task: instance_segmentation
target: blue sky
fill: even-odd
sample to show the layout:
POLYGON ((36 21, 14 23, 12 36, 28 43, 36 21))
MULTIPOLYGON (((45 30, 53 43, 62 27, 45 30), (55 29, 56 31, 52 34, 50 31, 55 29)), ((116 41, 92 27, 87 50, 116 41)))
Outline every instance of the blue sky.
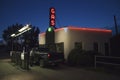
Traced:
POLYGON ((57 16, 56 22, 56 26, 57 28, 70 25, 80 27, 91 27, 96 28, 96 27, 100 28, 107 27, 105 26, 110 27, 114 26, 113 15, 116 15, 117 19, 117 22, 120 26, 120 0, 0 0, 0 38, 2 37, 2 31, 8 27, 10 25, 18 23, 24 25, 28 23, 33 25, 39 27, 42 33, 43 32, 46 30, 49 25, 49 8, 51 7, 55 7, 56 9, 56 18, 57 16))

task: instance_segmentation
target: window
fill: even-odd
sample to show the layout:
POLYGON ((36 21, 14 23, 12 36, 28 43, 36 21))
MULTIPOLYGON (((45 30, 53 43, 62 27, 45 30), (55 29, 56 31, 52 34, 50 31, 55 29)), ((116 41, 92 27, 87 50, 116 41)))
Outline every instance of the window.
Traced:
POLYGON ((93 50, 97 52, 98 52, 98 44, 99 43, 95 42, 93 44, 93 50))
POLYGON ((75 42, 75 48, 82 49, 82 42, 75 42))
POLYGON ((64 53, 64 43, 62 41, 61 43, 57 43, 56 45, 56 49, 58 53, 64 53))
POLYGON ((109 56, 109 44, 108 43, 104 43, 105 51, 105 56, 109 56))
POLYGON ((56 52, 56 48, 55 44, 50 44, 49 47, 49 51, 52 52, 56 52))

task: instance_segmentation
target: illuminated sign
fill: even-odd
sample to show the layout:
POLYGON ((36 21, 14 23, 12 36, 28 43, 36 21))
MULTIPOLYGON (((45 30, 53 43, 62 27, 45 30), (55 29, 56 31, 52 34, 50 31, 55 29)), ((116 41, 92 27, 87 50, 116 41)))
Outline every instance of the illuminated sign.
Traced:
POLYGON ((50 26, 48 29, 48 32, 51 32, 52 30, 52 28, 50 26))
POLYGON ((55 27, 55 8, 51 7, 53 8, 50 8, 50 25, 48 26, 55 27))

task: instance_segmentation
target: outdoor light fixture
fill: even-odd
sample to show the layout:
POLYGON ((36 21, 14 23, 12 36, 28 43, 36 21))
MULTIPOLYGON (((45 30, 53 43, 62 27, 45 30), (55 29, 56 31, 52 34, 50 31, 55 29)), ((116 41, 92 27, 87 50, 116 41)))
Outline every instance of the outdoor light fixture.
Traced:
POLYGON ((14 37, 15 35, 16 34, 12 34, 11 37, 14 37))
POLYGON ((19 33, 14 36, 16 37, 30 30, 31 30, 30 26, 29 28, 27 28, 19 33))
POLYGON ((49 27, 48 30, 48 32, 51 32, 52 31, 52 27, 49 27))
POLYGON ((30 28, 28 24, 19 30, 17 31, 21 32, 30 28))
POLYGON ((15 33, 10 36, 12 37, 16 37, 32 29, 30 26, 30 25, 27 24, 27 25, 17 31, 20 33, 16 34, 15 33))
POLYGON ((68 30, 68 28, 66 27, 64 28, 63 28, 66 33, 68 30))

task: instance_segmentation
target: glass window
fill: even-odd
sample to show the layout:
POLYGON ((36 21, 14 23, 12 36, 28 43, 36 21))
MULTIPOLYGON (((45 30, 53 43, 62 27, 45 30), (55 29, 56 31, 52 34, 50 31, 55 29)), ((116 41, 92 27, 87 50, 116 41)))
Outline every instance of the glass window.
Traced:
POLYGON ((95 42, 93 44, 93 50, 97 52, 98 52, 98 44, 99 43, 95 42))
POLYGON ((57 43, 56 45, 56 49, 58 53, 64 53, 64 43, 63 42, 61 43, 57 43))
POLYGON ((83 49, 82 48, 82 42, 75 42, 75 48, 83 49))

